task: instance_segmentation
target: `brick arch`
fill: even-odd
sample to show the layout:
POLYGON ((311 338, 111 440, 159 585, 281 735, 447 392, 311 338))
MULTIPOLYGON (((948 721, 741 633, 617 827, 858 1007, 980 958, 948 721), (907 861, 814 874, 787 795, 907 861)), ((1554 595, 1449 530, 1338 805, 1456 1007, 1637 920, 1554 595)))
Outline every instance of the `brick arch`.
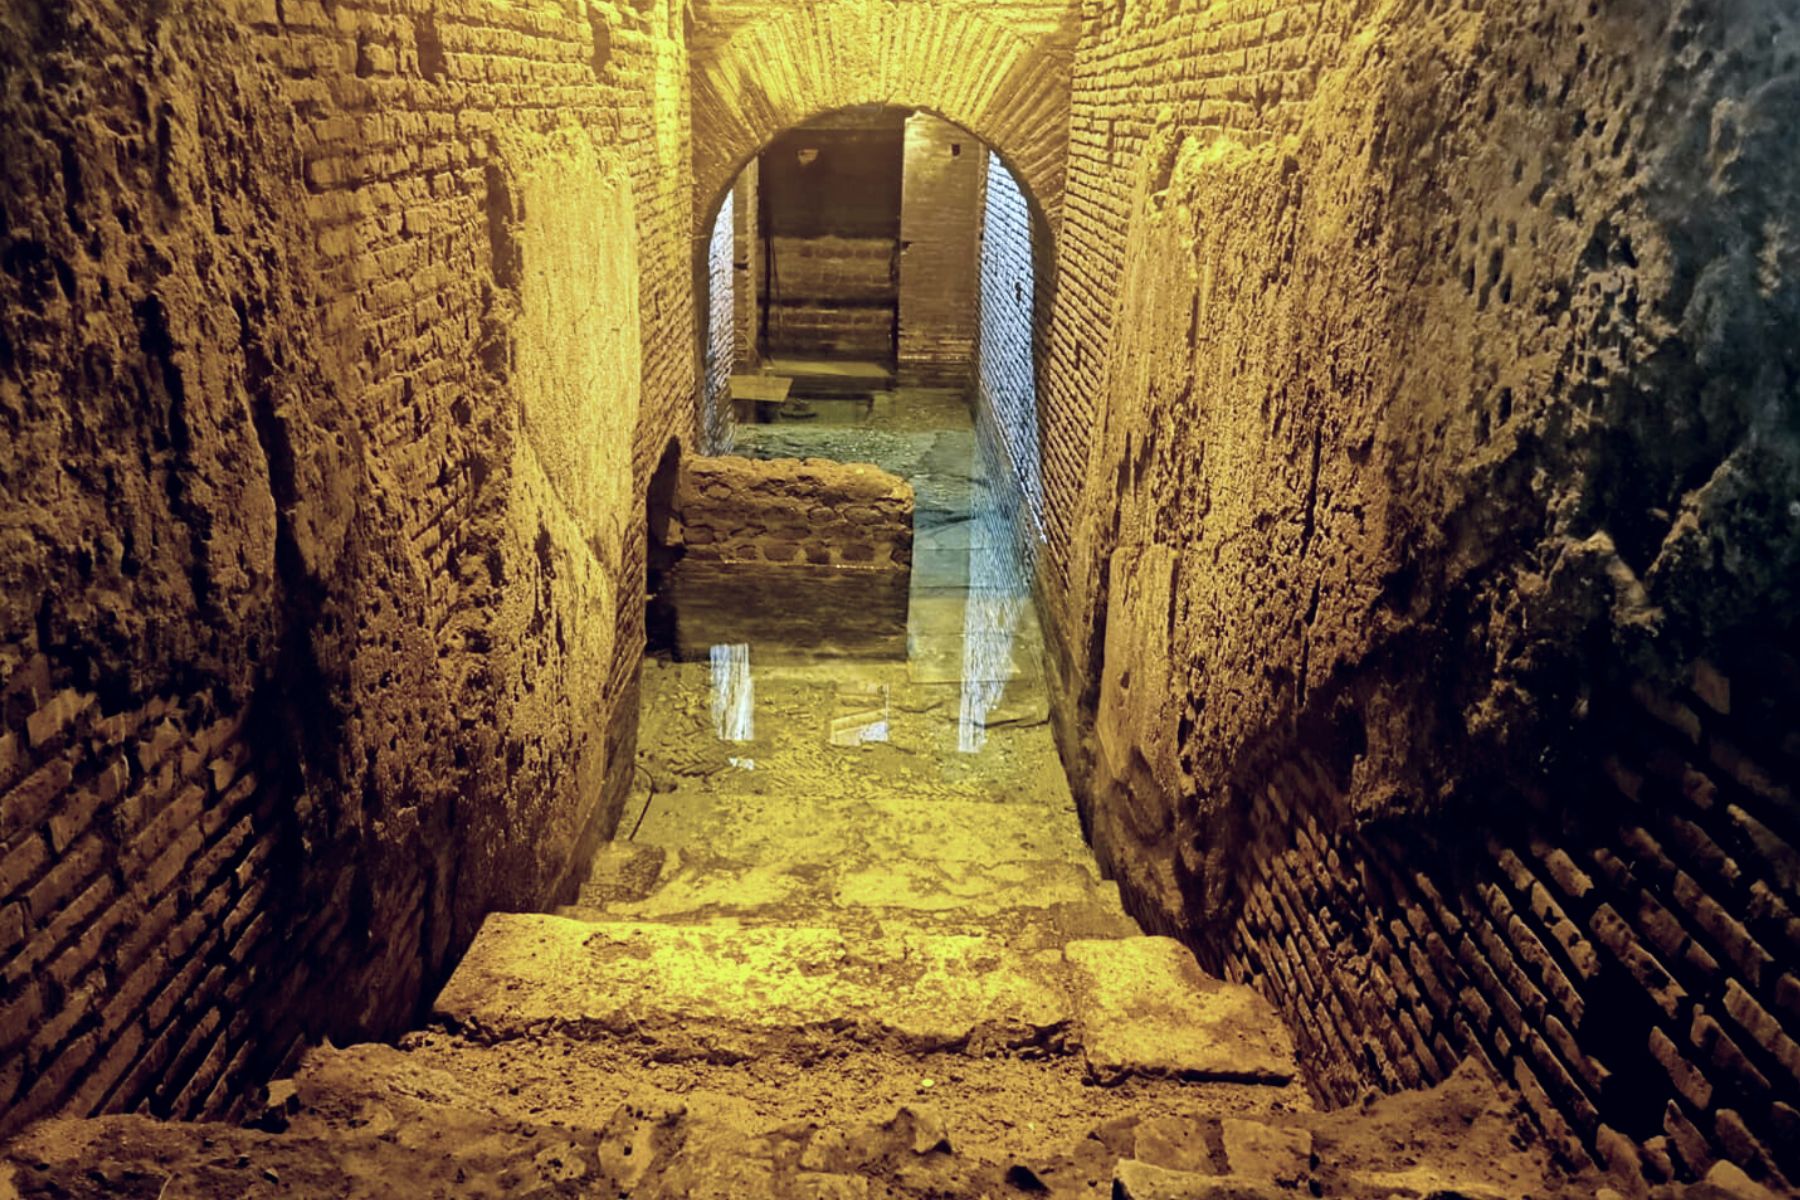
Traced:
POLYGON ((928 111, 968 130, 1002 158, 1024 186, 1038 215, 1054 236, 1059 222, 1067 148, 1070 77, 1067 24, 1033 40, 978 11, 991 0, 930 4, 869 3, 865 0, 826 0, 749 24, 695 55, 692 65, 693 129, 697 230, 705 231, 739 171, 780 132, 822 114, 859 105, 882 104, 928 111))

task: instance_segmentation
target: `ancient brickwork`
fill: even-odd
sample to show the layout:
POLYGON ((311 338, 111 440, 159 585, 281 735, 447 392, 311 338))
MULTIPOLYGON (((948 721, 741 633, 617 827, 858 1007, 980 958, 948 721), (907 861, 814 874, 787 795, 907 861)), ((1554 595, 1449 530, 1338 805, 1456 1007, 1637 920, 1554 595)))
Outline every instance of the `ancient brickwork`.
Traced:
POLYGON ((1800 445, 1791 423, 1794 346, 1753 332, 1794 326, 1800 249, 1773 214, 1800 167, 1782 142, 1800 27, 1789 7, 1746 0, 1722 8, 1387 4, 1330 10, 1232 3, 1172 15, 1146 3, 1091 7, 1080 48, 1043 412, 1049 591, 1064 743, 1096 846, 1147 922, 1185 933, 1276 998, 1299 1023, 1328 1094, 1435 1078, 1477 1048, 1525 1091, 1547 1128, 1586 1154, 1691 1178, 1716 1154, 1779 1180, 1797 1096, 1781 962, 1792 956, 1792 741, 1769 714, 1794 702, 1785 664, 1800 566, 1800 445), (1700 699, 1730 679, 1730 709, 1700 699))
POLYGON ((906 481, 868 464, 846 464, 823 460, 758 460, 724 457, 686 459, 673 504, 678 529, 671 539, 691 561, 868 570, 909 569, 912 559, 914 497, 906 481))
POLYGON ((722 447, 730 444, 734 422, 730 396, 730 378, 737 365, 737 314, 738 310, 736 256, 737 223, 733 196, 728 195, 714 224, 708 248, 706 336, 704 354, 703 438, 709 447, 722 447))
POLYGON ((898 358, 903 382, 961 385, 968 380, 974 357, 979 276, 970 268, 977 254, 981 191, 987 153, 973 134, 923 112, 907 119, 899 282, 898 358))
POLYGON ((1125 3, 1086 5, 1072 71, 1067 170, 1056 269, 1056 298, 1043 385, 1046 389, 1043 460, 1051 551, 1046 557, 1047 601, 1060 606, 1071 565, 1074 515, 1079 509, 1096 409, 1109 366, 1112 327, 1119 294, 1135 172, 1154 129, 1181 129, 1199 138, 1227 138, 1238 144, 1259 145, 1297 132, 1309 111, 1318 73, 1333 64, 1351 18, 1349 11, 1298 0, 1244 0, 1172 6, 1129 0, 1125 3))
POLYGON ((759 226, 759 174, 757 161, 753 160, 745 166, 732 190, 735 232, 735 272, 734 295, 735 337, 737 362, 740 367, 755 367, 760 359, 759 347, 761 334, 759 305, 764 271, 764 249, 759 226))
POLYGON ((1059 208, 1069 127, 1068 84, 1077 6, 1067 0, 935 0, 897 5, 883 0, 702 0, 697 5, 692 44, 695 222, 704 221, 743 165, 780 132, 822 114, 858 105, 879 104, 924 109, 968 129, 1006 157, 1052 220, 1059 208))
POLYGON ((990 475, 1006 492, 1006 510, 1017 514, 1018 533, 1033 545, 1032 562, 1043 540, 1045 524, 1038 385, 1036 377, 1038 276, 1034 255, 1034 223, 1019 182, 996 155, 988 157, 979 248, 979 335, 977 369, 978 407, 986 442, 991 442, 1001 468, 990 475))
POLYGON ((56 1109, 221 1113, 309 1038, 369 1036, 401 1028, 488 907, 544 903, 617 798, 608 762, 627 762, 639 628, 642 561, 640 478, 657 439, 694 426, 684 52, 670 5, 569 12, 490 3, 253 3, 148 14, 96 2, 67 11, 10 10, 0 21, 0 67, 17 80, 54 57, 59 73, 6 99, 4 328, 0 340, 0 492, 7 500, 0 592, 0 1127, 56 1109))
POLYGON ((1354 827, 1333 764, 1305 753, 1270 778, 1256 816, 1254 860, 1240 917, 1215 946, 1227 975, 1255 984, 1287 1013, 1332 1100, 1350 1103, 1372 1077, 1389 1089, 1435 1083, 1471 1054, 1514 1083, 1568 1158, 1591 1156, 1654 1180, 1701 1177, 1717 1158, 1731 1158, 1766 1179, 1800 1178, 1800 1039, 1800 877, 1791 779, 1797 759, 1790 717, 1800 693, 1800 660, 1759 640, 1727 667, 1704 660, 1676 693, 1641 687, 1604 697, 1586 731, 1606 751, 1570 774, 1580 802, 1535 793, 1516 796, 1510 813, 1485 830, 1402 820, 1354 827))
POLYGON ((885 359, 893 356, 898 288, 896 265, 898 246, 892 238, 820 237, 774 237, 769 239, 772 256, 766 279, 768 338, 771 353, 830 354, 885 359))

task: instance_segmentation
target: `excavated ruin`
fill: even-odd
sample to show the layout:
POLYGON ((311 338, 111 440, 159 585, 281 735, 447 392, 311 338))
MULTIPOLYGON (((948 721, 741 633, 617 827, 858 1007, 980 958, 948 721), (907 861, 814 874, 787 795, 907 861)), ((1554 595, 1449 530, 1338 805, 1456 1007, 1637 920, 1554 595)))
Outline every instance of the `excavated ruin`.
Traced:
POLYGON ((0 0, 0 1197, 736 1197, 1761 1199, 1800 1185, 1800 159, 1800 9, 1784 0, 75 0, 0 0))

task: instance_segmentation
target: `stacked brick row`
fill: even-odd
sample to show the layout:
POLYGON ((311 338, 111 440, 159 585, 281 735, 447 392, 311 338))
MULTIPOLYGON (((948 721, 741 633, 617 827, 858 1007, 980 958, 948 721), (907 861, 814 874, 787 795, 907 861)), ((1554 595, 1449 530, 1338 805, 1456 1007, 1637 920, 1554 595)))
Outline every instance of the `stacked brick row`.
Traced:
POLYGON ((1578 782, 1579 805, 1521 796, 1516 817, 1482 830, 1350 828, 1331 771, 1315 757, 1298 758, 1267 783, 1258 854, 1246 876, 1242 914, 1218 951, 1226 975, 1257 987, 1286 1013, 1328 1098, 1348 1103, 1370 1084, 1389 1090, 1435 1083, 1471 1054, 1517 1086, 1542 1126, 1572 1159, 1586 1157, 1655 1179, 1700 1177, 1716 1159, 1731 1159, 1776 1182, 1800 1179, 1800 928, 1800 810, 1789 786, 1800 752, 1789 718, 1800 692, 1800 659, 1762 645, 1725 664, 1700 663, 1686 689, 1668 695, 1640 685, 1617 694, 1593 722, 1594 769, 1578 782))
POLYGON ((702 414, 702 437, 708 447, 728 447, 732 438, 733 420, 729 383, 737 362, 735 321, 737 308, 735 269, 736 224, 733 197, 728 195, 718 214, 709 239, 707 255, 707 310, 704 349, 704 390, 702 414))
POLYGON ((696 203, 692 220, 704 220, 744 164, 780 132, 828 112, 871 103, 926 109, 958 124, 1007 156, 1054 223, 1060 202, 1068 128, 1068 60, 1074 31, 1069 0, 1025 0, 1003 4, 974 0, 898 5, 881 0, 794 0, 790 3, 752 5, 739 0, 714 0, 697 6, 693 44, 693 136, 696 203))
POLYGON ((775 237, 770 240, 772 259, 765 285, 769 344, 773 353, 834 354, 881 359, 892 355, 897 294, 896 245, 892 238, 826 237, 775 237))
MULTIPOLYGON (((139 1110, 178 1117, 228 1111, 240 1096, 246 1068, 270 1039, 297 1039, 298 1025, 269 1020, 244 1003, 268 984, 278 939, 269 903, 284 830, 255 768, 240 716, 220 716, 210 695, 174 696, 121 712, 108 712, 93 694, 53 686, 50 660, 35 654, 8 678, 3 699, 6 730, 0 734, 0 1009, 0 1102, 6 1129, 55 1111, 139 1110)), ((305 952, 331 938, 330 914, 321 914, 305 952)))
POLYGON ((760 360, 760 299, 762 289, 764 249, 760 233, 760 175, 758 162, 753 159, 744 168, 733 188, 735 243, 734 317, 736 360, 740 367, 754 367, 760 360))
POLYGON ((868 464, 848 464, 825 460, 754 460, 735 457, 693 458, 684 464, 673 507, 679 526, 677 541, 688 558, 701 562, 788 567, 818 567, 850 571, 907 571, 912 563, 914 499, 912 488, 903 480, 868 464))
POLYGON ((1026 196, 1011 172, 996 154, 988 159, 979 247, 980 281, 977 375, 979 425, 985 446, 1002 468, 989 474, 1004 493, 1006 510, 1017 515, 1017 533, 1031 551, 1024 561, 1034 561, 1044 538, 1045 519, 1039 432, 1039 395, 1036 376, 1038 291, 1037 254, 1047 235, 1035 229, 1026 196))

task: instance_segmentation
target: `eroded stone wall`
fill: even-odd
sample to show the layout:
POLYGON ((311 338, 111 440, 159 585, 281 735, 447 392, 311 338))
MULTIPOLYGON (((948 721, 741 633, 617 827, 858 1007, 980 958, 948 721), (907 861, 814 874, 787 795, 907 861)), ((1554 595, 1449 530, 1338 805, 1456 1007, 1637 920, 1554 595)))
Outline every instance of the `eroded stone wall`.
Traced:
POLYGON ((1565 1149, 1655 1176, 1698 1174, 1715 1155, 1787 1179, 1800 1084, 1794 975, 1794 745, 1773 712, 1795 706, 1793 595, 1800 564, 1800 446, 1796 394, 1800 248, 1783 213, 1800 167, 1784 132, 1800 112, 1800 44, 1791 7, 1752 0, 1703 7, 1671 1, 1625 5, 1219 4, 1192 11, 1135 3, 1088 8, 1075 61, 1070 156, 1044 374, 1045 595, 1061 684, 1061 734, 1097 848, 1149 925, 1186 934, 1209 964, 1256 983, 1290 1015, 1328 1096, 1438 1079, 1466 1054, 1512 1078, 1565 1149))
POLYGON ((308 1039, 376 1036, 402 1027, 487 908, 539 904, 553 897, 580 841, 605 829, 629 743, 642 615, 641 479, 671 432, 693 432, 692 294, 685 125, 688 69, 672 6, 530 8, 484 1, 132 5, 87 1, 0 14, 7 148, 0 178, 6 229, 0 255, 0 578, 0 1128, 55 1110, 221 1114, 308 1039))

